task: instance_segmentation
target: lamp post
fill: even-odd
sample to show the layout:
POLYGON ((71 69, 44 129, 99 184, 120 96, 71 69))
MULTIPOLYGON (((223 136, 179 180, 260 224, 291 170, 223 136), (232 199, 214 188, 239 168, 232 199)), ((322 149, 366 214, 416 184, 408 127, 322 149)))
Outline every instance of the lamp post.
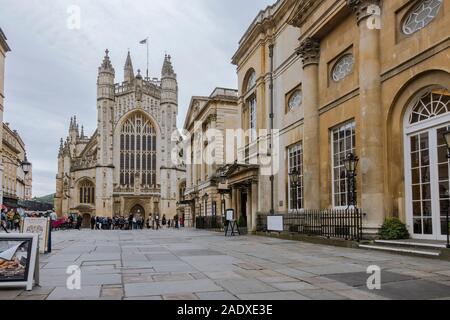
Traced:
POLYGON ((293 204, 295 208, 295 211, 298 215, 298 196, 299 176, 299 172, 295 167, 294 170, 293 168, 289 174, 289 175, 291 186, 292 189, 292 186, 295 190, 294 195, 293 204))
POLYGON ((345 167, 348 186, 348 207, 349 209, 352 205, 355 209, 357 205, 356 186, 356 179, 357 175, 356 172, 359 159, 355 154, 351 153, 349 154, 348 154, 344 161, 344 165, 345 167))
MULTIPOLYGON (((446 246, 449 250, 450 248, 450 215, 449 211, 450 209, 450 205, 449 205, 449 209, 447 211, 446 216, 446 226, 447 244, 446 246)), ((447 157, 450 161, 450 131, 448 131, 444 133, 444 139, 447 146, 447 157)), ((449 199, 449 203, 450 204, 450 201, 449 199)))

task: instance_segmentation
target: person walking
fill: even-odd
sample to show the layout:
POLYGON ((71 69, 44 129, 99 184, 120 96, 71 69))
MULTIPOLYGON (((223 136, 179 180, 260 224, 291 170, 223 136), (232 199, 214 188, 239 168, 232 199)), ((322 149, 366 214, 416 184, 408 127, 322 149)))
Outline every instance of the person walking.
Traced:
POLYGON ((155 218, 156 230, 159 230, 160 225, 158 224, 160 223, 159 214, 157 214, 155 218))
POLYGON ((14 230, 17 232, 20 228, 20 224, 21 218, 20 214, 16 211, 14 213, 14 230))
POLYGON ((167 223, 166 217, 167 216, 163 215, 162 222, 163 229, 165 227, 167 223))
POLYGON ((7 228, 7 219, 5 211, 2 209, 0 213, 0 226, 6 233, 10 233, 9 232, 7 228))
POLYGON ((91 216, 90 222, 91 228, 91 230, 95 230, 96 220, 95 216, 91 216))

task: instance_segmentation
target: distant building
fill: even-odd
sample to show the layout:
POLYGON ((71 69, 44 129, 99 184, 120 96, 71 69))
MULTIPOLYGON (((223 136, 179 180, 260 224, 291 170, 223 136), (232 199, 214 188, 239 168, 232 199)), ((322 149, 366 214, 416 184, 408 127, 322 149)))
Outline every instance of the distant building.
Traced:
POLYGON ((3 186, 3 204, 10 208, 17 208, 19 200, 30 200, 32 195, 32 175, 31 164, 27 161, 25 145, 17 131, 11 129, 7 123, 3 123, 3 130, 2 153, 2 161, 4 169, 2 182, 3 186))
MULTIPOLYGON (((191 101, 184 125, 185 132, 189 133, 189 137, 185 142, 185 158, 187 171, 185 185, 180 185, 180 190, 185 190, 183 201, 185 208, 185 226, 194 226, 196 217, 207 216, 223 216, 225 208, 230 207, 231 203, 225 204, 226 200, 230 201, 230 197, 224 197, 219 191, 218 169, 226 163, 227 155, 226 143, 232 143, 226 140, 226 129, 238 129, 240 125, 240 119, 238 113, 238 91, 233 89, 217 88, 208 97, 194 96, 191 101), (214 151, 209 154, 208 149, 214 151)), ((235 159, 233 154, 230 159, 235 159)))
POLYGON ((124 81, 116 84, 116 74, 107 51, 98 73, 97 96, 98 128, 91 136, 87 136, 75 117, 70 120, 69 135, 65 141, 61 139, 58 160, 58 173, 56 179, 55 209, 58 215, 67 215, 71 213, 79 213, 83 216, 85 225, 89 224, 90 217, 95 216, 104 217, 136 215, 146 219, 150 216, 163 213, 169 218, 175 217, 177 206, 177 179, 185 173, 172 158, 172 152, 176 147, 177 140, 171 135, 177 131, 178 97, 177 76, 173 68, 170 56, 165 56, 160 79, 143 78, 139 71, 135 75, 130 54, 128 54, 124 68, 124 81))
MULTIPOLYGON (((7 38, 0 27, 0 123, 3 123, 4 101, 5 94, 4 93, 4 84, 5 62, 6 54, 11 50, 7 43, 7 38)), ((0 181, 4 180, 3 179, 3 167, 1 163, 2 155, 0 154, 0 181)), ((3 188, 0 183, 0 203, 3 203, 3 188)), ((2 128, 0 125, 0 153, 2 148, 1 143, 2 145, 2 128)))

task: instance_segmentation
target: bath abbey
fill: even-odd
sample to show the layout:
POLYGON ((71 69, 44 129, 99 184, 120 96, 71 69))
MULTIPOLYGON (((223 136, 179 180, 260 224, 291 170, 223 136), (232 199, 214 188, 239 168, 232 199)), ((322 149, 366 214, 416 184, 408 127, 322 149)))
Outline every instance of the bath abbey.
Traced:
POLYGON ((140 216, 144 219, 152 215, 165 214, 168 218, 176 215, 176 195, 177 181, 182 172, 172 160, 171 153, 176 146, 176 140, 172 141, 172 133, 176 131, 176 123, 178 112, 178 92, 177 77, 172 65, 171 56, 165 56, 160 79, 143 77, 138 69, 136 76, 134 71, 131 56, 129 51, 124 68, 124 80, 120 83, 115 83, 116 75, 107 50, 98 72, 97 91, 97 129, 91 136, 87 136, 75 117, 71 118, 68 136, 65 140, 61 139, 58 161, 57 190, 55 201, 55 208, 58 213, 65 215, 72 213, 80 213, 85 223, 89 223, 90 218, 94 216, 110 217, 131 214, 140 216))

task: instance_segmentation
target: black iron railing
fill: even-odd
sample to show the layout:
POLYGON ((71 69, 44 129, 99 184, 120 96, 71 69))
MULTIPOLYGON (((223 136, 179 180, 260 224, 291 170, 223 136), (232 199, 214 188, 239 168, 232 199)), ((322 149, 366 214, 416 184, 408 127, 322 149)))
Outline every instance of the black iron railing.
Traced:
POLYGON ((224 230, 224 226, 223 219, 221 216, 204 216, 200 217, 196 217, 196 229, 209 230, 222 231, 224 230))
MULTIPOLYGON (((283 214, 284 232, 288 233, 323 237, 358 241, 362 240, 362 215, 361 211, 357 209, 343 210, 306 210, 296 214, 283 214)), ((262 232, 267 232, 267 214, 259 214, 257 220, 257 231, 262 232)))

